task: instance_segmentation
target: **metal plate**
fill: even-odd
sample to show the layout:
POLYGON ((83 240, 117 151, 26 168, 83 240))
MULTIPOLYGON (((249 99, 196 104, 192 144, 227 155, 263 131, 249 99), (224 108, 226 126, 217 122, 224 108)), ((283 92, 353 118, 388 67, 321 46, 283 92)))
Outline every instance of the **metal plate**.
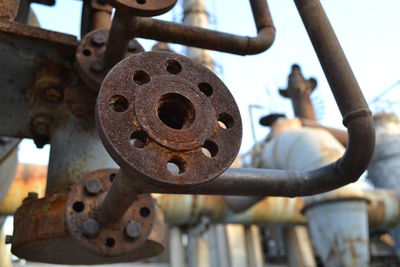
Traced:
MULTIPOLYGON (((101 29, 99 30, 95 30, 85 35, 78 47, 76 53, 76 66, 81 78, 89 88, 98 91, 101 84, 108 71, 105 66, 102 60, 106 49, 106 45, 108 38, 109 34, 109 30, 105 29, 101 29)), ((135 40, 130 40, 128 46, 128 50, 125 56, 129 56, 136 53, 144 52, 144 48, 135 40)))
POLYGON ((214 73, 192 60, 176 54, 165 52, 147 52, 134 55, 118 63, 105 78, 98 96, 97 111, 97 125, 101 139, 107 150, 116 162, 130 175, 144 177, 147 181, 166 186, 189 186, 206 182, 215 178, 228 168, 239 151, 242 133, 242 126, 238 108, 228 89, 214 73))
POLYGON ((132 251, 143 244, 150 234, 153 227, 155 217, 153 200, 150 194, 144 194, 138 195, 138 198, 126 212, 120 220, 110 225, 101 225, 98 234, 93 237, 89 237, 84 234, 83 225, 86 220, 91 219, 95 219, 100 206, 110 188, 112 183, 110 177, 116 174, 111 171, 101 170, 89 174, 79 183, 72 186, 70 191, 65 210, 68 229, 72 236, 93 253, 104 256, 118 255, 132 251), (95 195, 89 193, 85 191, 85 184, 87 180, 92 178, 96 178, 101 182, 103 190, 95 195), (129 238, 125 233, 125 228, 131 220, 140 224, 141 231, 137 238, 129 238))
POLYGON ((176 4, 177 0, 107 0, 108 3, 114 7, 117 8, 129 9, 132 15, 137 16, 143 16, 147 17, 160 15, 169 11, 176 4))

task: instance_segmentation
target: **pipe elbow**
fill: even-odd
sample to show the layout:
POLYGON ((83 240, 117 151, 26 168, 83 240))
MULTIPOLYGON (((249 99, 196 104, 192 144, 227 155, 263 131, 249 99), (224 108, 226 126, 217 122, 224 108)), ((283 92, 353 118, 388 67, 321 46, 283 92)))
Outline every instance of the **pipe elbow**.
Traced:
POLYGON ((274 42, 275 38, 275 35, 276 31, 274 26, 272 25, 267 25, 258 30, 258 35, 255 37, 248 37, 248 42, 247 46, 246 51, 244 51, 243 55, 251 55, 258 54, 264 52, 270 48, 274 42))
POLYGON ((343 179, 345 179, 349 183, 357 181, 358 179, 367 168, 371 159, 372 158, 375 146, 375 130, 371 112, 367 109, 361 109, 356 111, 351 112, 344 116, 343 122, 348 130, 349 144, 343 157, 337 161, 336 167, 343 179))

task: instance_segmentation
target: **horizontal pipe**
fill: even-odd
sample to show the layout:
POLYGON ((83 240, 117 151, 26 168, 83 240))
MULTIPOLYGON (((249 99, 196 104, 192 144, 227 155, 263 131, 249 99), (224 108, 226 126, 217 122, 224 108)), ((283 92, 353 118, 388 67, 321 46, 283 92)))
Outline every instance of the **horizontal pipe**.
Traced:
MULTIPOLYGON (((198 222, 204 214, 208 215, 213 223, 257 224, 275 223, 292 224, 306 224, 306 219, 301 212, 304 206, 303 198, 295 198, 269 197, 265 198, 251 208, 241 213, 233 213, 229 206, 225 204, 222 196, 190 195, 173 195, 167 194, 159 195, 155 194, 154 196, 165 214, 166 222, 170 225, 181 225, 192 224, 198 222)), ((17 170, 16 176, 5 197, 0 203, 0 216, 14 215, 15 210, 22 204, 23 199, 27 197, 29 192, 37 192, 39 198, 44 197, 46 178, 47 166, 41 165, 19 164, 17 170)), ((388 190, 378 189, 380 190, 363 190, 362 193, 368 201, 368 214, 370 227, 385 229, 396 226, 400 220, 400 205, 399 200, 395 192, 388 190)))
POLYGON ((309 171, 291 171, 263 169, 229 169, 219 177, 205 185, 185 190, 174 188, 158 188, 152 185, 144 184, 139 188, 145 192, 202 194, 219 195, 285 196, 289 197, 313 195, 326 192, 356 181, 366 169, 372 156, 375 144, 375 133, 371 113, 337 38, 322 7, 318 0, 303 0, 295 2, 297 6, 331 88, 338 106, 343 116, 343 123, 348 129, 349 142, 344 155, 334 163, 309 171))
POLYGON ((250 0, 253 15, 257 29, 257 37, 240 36, 201 28, 153 19, 141 17, 131 17, 131 27, 132 37, 137 37, 155 40, 163 42, 182 44, 188 46, 224 52, 241 55, 248 55, 261 53, 267 50, 273 43, 275 36, 275 31, 268 5, 266 0, 250 0))

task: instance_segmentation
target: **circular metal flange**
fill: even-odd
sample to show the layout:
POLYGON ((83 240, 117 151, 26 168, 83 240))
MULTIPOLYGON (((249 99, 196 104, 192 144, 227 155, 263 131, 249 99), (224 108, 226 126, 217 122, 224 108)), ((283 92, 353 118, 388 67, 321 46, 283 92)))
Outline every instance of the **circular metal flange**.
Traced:
MULTIPOLYGON (((79 264, 83 265, 94 264, 107 264, 123 262, 131 262, 146 259, 160 254, 164 250, 165 234, 166 228, 162 212, 158 205, 155 205, 155 219, 151 234, 144 243, 133 251, 129 251, 123 254, 110 256, 101 255, 90 250, 74 237, 70 233, 67 227, 65 207, 68 197, 68 192, 52 194, 44 198, 38 199, 31 198, 23 203, 17 210, 14 215, 14 228, 11 251, 14 255, 29 261, 42 262, 58 264, 79 264)), ((105 177, 117 172, 117 169, 102 170, 105 177)), ((89 190, 93 193, 97 192, 96 188, 95 190, 89 190)), ((89 185, 89 189, 94 187, 89 185)))
POLYGON ((126 253, 134 250, 143 244, 149 236, 152 230, 155 217, 154 203, 150 194, 143 194, 139 195, 130 208, 126 212, 120 220, 110 225, 100 225, 96 218, 97 213, 102 202, 110 188, 112 183, 112 179, 115 173, 110 171, 97 171, 89 174, 79 183, 72 186, 70 190, 65 210, 65 215, 68 229, 72 236, 93 253, 105 256, 112 256, 126 253))
POLYGON ((107 0, 107 2, 115 8, 121 8, 125 9, 128 8, 132 15, 137 16, 147 17, 160 15, 169 11, 176 4, 177 0, 107 0))
MULTIPOLYGON (((101 84, 108 71, 105 66, 102 60, 106 49, 106 45, 108 38, 109 30, 105 29, 98 29, 100 30, 95 30, 85 35, 85 36, 81 41, 77 49, 76 56, 76 66, 81 78, 89 88, 95 90, 99 90, 101 84)), ((137 40, 130 40, 128 44, 128 49, 126 55, 127 56, 140 52, 144 52, 144 49, 137 40)))
POLYGON ((151 183, 161 186, 175 186, 186 187, 211 181, 228 168, 237 155, 241 144, 242 126, 239 111, 233 97, 222 81, 211 71, 190 59, 176 54, 165 52, 147 52, 134 55, 118 63, 105 78, 98 95, 97 110, 97 127, 104 146, 113 158, 127 174, 138 178, 142 177, 151 183))

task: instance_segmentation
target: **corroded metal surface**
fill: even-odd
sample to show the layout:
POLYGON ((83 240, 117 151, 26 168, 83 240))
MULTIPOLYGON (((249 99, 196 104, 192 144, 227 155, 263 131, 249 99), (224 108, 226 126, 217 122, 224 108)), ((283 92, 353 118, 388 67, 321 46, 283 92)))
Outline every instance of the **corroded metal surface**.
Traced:
POLYGON ((129 9, 132 15, 139 16, 155 16, 160 15, 170 10, 176 4, 177 0, 161 0, 163 1, 157 0, 106 0, 109 4, 116 8, 120 8, 129 9))
MULTIPOLYGON (((85 83, 89 87, 94 90, 98 90, 102 81, 106 75, 108 71, 103 61, 103 57, 106 49, 106 45, 108 38, 109 34, 109 30, 105 29, 98 29, 100 30, 95 30, 85 35, 78 47, 76 53, 76 66, 81 78, 85 83)), ((129 56, 136 53, 143 52, 144 50, 142 46, 135 40, 130 40, 128 44, 128 50, 124 52, 125 56, 129 56)))
MULTIPOLYGON (((139 194, 134 202, 117 222, 107 225, 100 225, 97 218, 97 212, 101 203, 111 186, 112 182, 110 178, 115 174, 112 170, 102 170, 90 173, 79 183, 71 187, 65 209, 67 225, 69 231, 73 237, 95 254, 106 256, 118 255, 132 251, 143 244, 150 234, 155 217, 155 213, 153 200, 149 194, 139 194), (98 193, 88 190, 88 185, 92 181, 100 182, 98 193), (139 225, 136 237, 132 238, 131 234, 130 224, 134 224, 139 225)), ((113 204, 118 207, 118 202, 113 204)))
POLYGON ((59 33, 28 25, 14 22, 9 22, 0 20, 0 66, 1 72, 2 90, 0 110, 0 119, 2 122, 0 129, 0 135, 19 137, 32 137, 32 129, 31 120, 34 115, 32 111, 32 107, 41 112, 45 111, 54 112, 55 105, 39 99, 44 96, 44 92, 40 92, 35 90, 38 72, 46 66, 53 65, 58 65, 68 67, 73 60, 77 42, 75 37, 70 35, 59 33), (35 93, 35 101, 28 100, 31 93, 35 93))
POLYGON ((98 98, 97 113, 98 130, 104 145, 114 159, 129 175, 142 177, 149 182, 164 185, 188 186, 210 181, 226 170, 235 158, 239 150, 242 132, 240 114, 232 95, 220 79, 210 71, 192 60, 172 53, 162 52, 148 52, 132 56, 121 62, 112 69, 103 82, 98 98))
MULTIPOLYGON (((67 225, 66 211, 65 211, 68 199, 68 192, 63 193, 56 193, 43 199, 29 199, 25 200, 23 205, 16 211, 14 219, 14 232, 12 242, 12 252, 19 257, 31 261, 36 261, 61 264, 102 264, 122 262, 130 262, 147 258, 152 257, 162 252, 164 248, 164 237, 165 227, 163 215, 159 207, 155 204, 153 212, 152 230, 144 242, 133 250, 128 250, 116 255, 96 253, 89 249, 85 244, 74 237, 74 234, 70 234, 67 225)), ((120 235, 125 236, 124 229, 122 229, 120 235)))
POLYGON ((6 214, 11 215, 15 212, 16 208, 20 206, 23 200, 28 194, 28 192, 34 192, 38 193, 39 197, 43 197, 45 192, 47 172, 47 166, 41 165, 19 164, 13 181, 6 194, 0 203, 0 208, 2 215, 6 214))

